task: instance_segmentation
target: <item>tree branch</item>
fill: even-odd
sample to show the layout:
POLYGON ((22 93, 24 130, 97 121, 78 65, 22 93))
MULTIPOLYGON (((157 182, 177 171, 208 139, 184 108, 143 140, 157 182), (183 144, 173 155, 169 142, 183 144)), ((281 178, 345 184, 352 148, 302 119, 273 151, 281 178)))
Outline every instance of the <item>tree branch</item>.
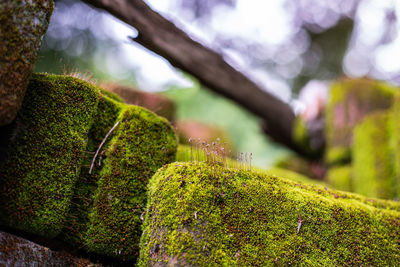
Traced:
POLYGON ((139 33, 137 37, 132 39, 152 51, 167 59, 172 65, 196 77, 200 82, 211 90, 224 96, 234 101, 264 120, 266 125, 265 132, 275 140, 281 143, 303 155, 308 153, 295 143, 292 138, 292 132, 295 116, 291 108, 285 103, 261 89, 254 83, 227 63, 222 56, 192 39, 184 32, 149 7, 142 0, 82 0, 85 2, 107 11, 119 19, 137 29, 139 33))

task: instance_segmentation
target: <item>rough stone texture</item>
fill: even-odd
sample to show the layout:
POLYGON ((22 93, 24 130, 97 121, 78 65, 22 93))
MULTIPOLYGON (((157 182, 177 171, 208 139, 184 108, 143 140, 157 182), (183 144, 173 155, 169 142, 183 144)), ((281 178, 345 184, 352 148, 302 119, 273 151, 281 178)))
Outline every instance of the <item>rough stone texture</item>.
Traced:
POLYGON ((18 123, 12 134, 11 149, 0 170, 0 224, 50 238, 59 238, 78 248, 82 248, 90 252, 124 261, 134 262, 138 254, 141 221, 140 217, 145 207, 147 182, 157 169, 175 159, 177 140, 173 129, 167 120, 141 107, 124 104, 112 95, 84 81, 68 76, 41 74, 34 74, 30 80, 28 92, 16 120, 18 123), (95 153, 104 139, 105 141, 93 164, 92 173, 89 173, 95 153), (117 122, 119 123, 105 140, 106 135, 117 122))
POLYGON ((118 85, 111 85, 113 84, 104 86, 104 88, 116 94, 122 98, 126 103, 140 106, 144 107, 165 118, 172 122, 175 120, 175 113, 176 109, 175 105, 172 100, 166 97, 159 94, 153 93, 144 92, 134 88, 118 85))
POLYGON ((37 0, 33 1, 17 0, 5 0, 0 2, 0 100, 0 126, 11 123, 15 117, 22 103, 26 90, 27 85, 41 45, 41 39, 47 29, 50 18, 54 5, 53 0, 37 0))
POLYGON ((360 124, 355 127, 354 132, 352 183, 353 192, 359 193, 369 197, 376 197, 388 199, 392 199, 396 197, 396 183, 393 168, 393 159, 390 154, 389 145, 389 112, 383 111, 378 111, 367 116, 360 124))
POLYGON ((162 167, 151 180, 149 187, 149 197, 141 243, 141 250, 139 266, 211 266, 266 266, 270 265, 285 266, 291 265, 308 266, 384 266, 397 265, 400 260, 400 203, 396 202, 370 199, 354 194, 331 190, 324 187, 299 183, 253 171, 237 171, 196 163, 184 163, 178 162, 162 167))
POLYGON ((345 78, 338 81, 332 85, 326 111, 326 139, 327 143, 326 152, 326 161, 331 164, 349 161, 351 157, 351 147, 353 143, 353 128, 358 123, 369 113, 378 110, 384 110, 390 108, 394 96, 397 91, 396 89, 382 82, 372 80, 364 78, 362 79, 353 79, 345 78))
POLYGON ((0 231, 0 266, 16 266, 20 267, 43 266, 56 266, 60 267, 79 266, 102 266, 98 264, 92 264, 89 260, 75 257, 67 253, 54 251, 25 239, 0 231))

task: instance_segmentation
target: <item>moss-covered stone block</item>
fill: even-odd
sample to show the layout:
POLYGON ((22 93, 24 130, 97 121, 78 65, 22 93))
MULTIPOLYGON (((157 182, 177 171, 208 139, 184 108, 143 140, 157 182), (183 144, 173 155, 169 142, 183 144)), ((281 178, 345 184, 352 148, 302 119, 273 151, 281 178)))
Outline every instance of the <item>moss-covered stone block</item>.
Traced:
POLYGON ((379 111, 367 116, 360 124, 355 127, 354 132, 353 160, 352 181, 353 191, 371 197, 376 197, 390 199, 395 197, 395 190, 396 183, 393 168, 393 163, 389 148, 389 112, 379 111))
POLYGON ((400 94, 397 94, 394 100, 389 119, 389 123, 390 139, 389 144, 390 154, 393 160, 393 168, 395 183, 395 199, 400 201, 400 94))
POLYGON ((131 260, 137 258, 142 224, 141 216, 146 206, 146 192, 148 180, 161 166, 174 160, 176 149, 176 138, 169 123, 147 110, 132 106, 123 110, 117 120, 121 122, 116 133, 110 143, 99 177, 98 186, 94 199, 94 205, 89 215, 89 221, 87 231, 84 235, 85 246, 89 251, 104 255, 120 258, 124 260, 131 260))
POLYGON ((352 166, 348 164, 349 165, 337 166, 329 168, 326 174, 326 180, 329 185, 333 188, 339 190, 341 190, 351 192, 352 190, 352 183, 351 179, 352 175, 352 166))
POLYGON ((31 72, 35 63, 40 48, 42 36, 46 32, 54 5, 53 0, 26 1, 24 0, 6 0, 0 2, 0 30, 1 36, 0 51, 0 126, 11 123, 15 117, 22 103, 26 90, 31 72))
POLYGON ((68 213, 75 183, 79 176, 81 159, 86 148, 87 134, 92 126, 93 116, 97 109, 98 93, 94 87, 89 87, 87 83, 70 77, 40 74, 34 74, 31 78, 21 110, 18 114, 12 140, 12 146, 6 161, 0 169, 0 196, 1 222, 23 230, 50 237, 54 237, 59 234, 65 222, 65 217, 68 213))
POLYGON ((325 130, 326 136, 326 153, 325 157, 327 162, 331 164, 350 161, 351 157, 351 147, 353 143, 353 127, 362 120, 367 114, 377 110, 382 110, 389 109, 392 103, 393 98, 397 90, 383 82, 364 78, 360 79, 355 79, 345 78, 336 82, 332 85, 326 109, 326 126, 325 130))
POLYGON ((149 198, 141 243, 141 250, 139 266, 212 266, 247 266, 290 265, 323 266, 397 265, 400 260, 400 204, 396 202, 368 199, 354 194, 337 191, 318 186, 307 185, 259 173, 222 169, 216 174, 208 165, 192 163, 172 163, 158 171, 149 183, 149 198))
POLYGON ((44 236, 64 240, 76 247, 104 256, 110 256, 120 260, 135 260, 138 254, 141 221, 140 217, 145 207, 147 182, 158 168, 174 160, 177 146, 177 139, 173 129, 167 120, 156 115, 145 108, 125 104, 109 93, 91 84, 73 77, 43 74, 34 74, 31 78, 23 106, 17 118, 9 153, 0 170, 0 194, 1 224, 44 236))

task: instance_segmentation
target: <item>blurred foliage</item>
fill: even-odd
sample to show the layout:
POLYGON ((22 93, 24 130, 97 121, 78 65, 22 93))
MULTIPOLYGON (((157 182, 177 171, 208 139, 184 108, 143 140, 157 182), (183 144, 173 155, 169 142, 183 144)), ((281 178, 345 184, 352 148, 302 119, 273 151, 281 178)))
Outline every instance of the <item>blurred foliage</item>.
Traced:
POLYGON ((226 130, 229 134, 233 142, 234 147, 239 151, 244 152, 249 152, 253 153, 254 164, 260 166, 269 166, 275 162, 278 158, 281 158, 291 152, 271 142, 265 134, 263 134, 259 126, 259 121, 257 117, 240 107, 235 103, 223 97, 201 87, 195 80, 193 87, 187 88, 172 87, 162 94, 172 99, 177 105, 177 120, 194 120, 218 126, 226 130))
MULTIPOLYGON (((373 65, 374 59, 371 51, 376 51, 380 45, 389 43, 395 39, 396 12, 393 7, 381 8, 385 13, 381 39, 375 43, 373 47, 363 45, 362 40, 358 36, 360 20, 357 14, 360 5, 369 3, 365 0, 305 0, 299 1, 281 0, 284 6, 283 12, 287 12, 290 22, 290 32, 282 42, 269 43, 258 36, 240 35, 239 31, 218 32, 212 23, 236 8, 243 7, 243 1, 235 0, 170 0, 166 5, 170 6, 171 13, 164 15, 185 26, 199 26, 198 32, 209 38, 207 45, 227 57, 231 56, 239 58, 243 65, 228 62, 252 78, 257 78, 261 74, 260 85, 264 85, 277 95, 290 88, 289 97, 284 99, 289 102, 297 97, 298 92, 309 80, 332 80, 343 73, 343 58, 349 57, 349 53, 354 50, 358 59, 363 59, 359 65, 353 65, 359 70, 364 64, 365 59, 373 65), (366 49, 366 54, 358 55, 366 49), (365 48, 357 52, 360 47, 365 48)), ((49 29, 44 39, 35 70, 40 72, 61 73, 77 71, 92 74, 95 80, 104 81, 116 81, 123 84, 136 84, 136 75, 141 72, 126 61, 130 59, 122 47, 124 40, 116 36, 115 27, 115 19, 109 15, 98 11, 78 0, 55 0, 56 8, 51 19, 49 29)), ((275 159, 290 152, 272 144, 260 130, 258 119, 230 101, 203 88, 195 82, 191 88, 181 88, 173 86, 164 94, 175 100, 178 106, 178 119, 191 119, 220 126, 229 132, 238 151, 253 152, 255 163, 260 166, 272 164, 275 159)), ((256 6, 258 2, 244 3, 256 6)), ((141 64, 142 57, 136 63, 141 64)))
POLYGON ((93 76, 93 80, 106 81, 119 80, 120 83, 136 83, 135 73, 130 70, 126 70, 123 77, 116 78, 110 71, 108 59, 109 57, 118 53, 119 47, 118 41, 114 39, 110 33, 111 30, 107 20, 107 15, 96 10, 78 0, 55 0, 55 10, 52 15, 48 31, 44 37, 39 55, 35 67, 35 72, 45 72, 58 74, 67 73, 78 72, 86 74, 85 76, 93 76))

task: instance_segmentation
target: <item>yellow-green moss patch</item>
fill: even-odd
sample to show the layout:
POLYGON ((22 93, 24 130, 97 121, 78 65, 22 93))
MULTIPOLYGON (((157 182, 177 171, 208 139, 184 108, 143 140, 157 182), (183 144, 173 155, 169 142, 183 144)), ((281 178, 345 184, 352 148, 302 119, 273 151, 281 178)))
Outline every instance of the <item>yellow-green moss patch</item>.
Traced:
POLYGON ((158 116, 144 108, 122 103, 110 93, 105 94, 103 90, 84 81, 72 77, 43 74, 34 74, 31 79, 25 101, 17 118, 11 150, 0 170, 0 194, 1 224, 37 234, 66 241, 77 248, 82 248, 89 252, 114 258, 118 260, 134 262, 137 257, 142 223, 140 216, 145 208, 147 183, 156 170, 175 159, 177 140, 173 129, 167 120, 158 116))
POLYGON ((21 111, 17 118, 12 149, 9 153, 10 156, 0 171, 0 179, 2 222, 17 228, 43 235, 53 237, 59 234, 65 222, 65 217, 69 209, 74 186, 80 172, 81 159, 85 150, 89 132, 97 106, 98 98, 97 90, 85 82, 70 77, 40 74, 34 74, 31 78, 21 111))
POLYGON ((326 128, 325 128, 327 147, 326 148, 326 161, 331 164, 350 161, 351 157, 351 147, 353 143, 353 129, 355 125, 363 119, 366 114, 376 110, 383 110, 387 109, 391 106, 393 97, 397 91, 396 88, 390 86, 384 82, 371 80, 366 78, 360 79, 352 79, 347 78, 337 81, 332 85, 326 109, 326 128))
POLYGON ((389 144, 390 154, 393 160, 393 169, 395 182, 395 199, 400 200, 400 93, 395 98, 390 115, 389 122, 390 139, 389 144))
POLYGON ((327 172, 326 177, 327 182, 334 188, 338 190, 348 191, 352 191, 352 186, 351 177, 352 169, 351 165, 345 165, 341 166, 338 166, 330 168, 327 172))
POLYGON ((160 265, 203 266, 243 266, 292 265, 321 266, 370 265, 374 266, 395 265, 400 261, 400 203, 376 200, 369 200, 360 196, 332 190, 323 187, 302 184, 272 176, 222 169, 216 175, 207 165, 195 163, 173 163, 159 170, 149 183, 149 199, 141 243, 141 250, 139 266, 160 265))
POLYGON ((353 191, 371 197, 377 197, 391 199, 395 197, 395 180, 393 171, 392 160, 389 149, 389 133, 388 129, 389 113, 382 111, 367 116, 363 122, 356 126, 354 133, 353 162, 352 181, 353 191))
POLYGON ((88 229, 84 236, 85 246, 89 251, 126 260, 132 260, 137 257, 142 223, 140 218, 146 205, 146 189, 149 178, 162 166, 174 160, 176 151, 176 138, 170 125, 166 120, 143 108, 130 106, 124 108, 117 119, 120 123, 105 155, 106 157, 99 175, 98 187, 96 191, 93 208, 89 215, 88 229))

